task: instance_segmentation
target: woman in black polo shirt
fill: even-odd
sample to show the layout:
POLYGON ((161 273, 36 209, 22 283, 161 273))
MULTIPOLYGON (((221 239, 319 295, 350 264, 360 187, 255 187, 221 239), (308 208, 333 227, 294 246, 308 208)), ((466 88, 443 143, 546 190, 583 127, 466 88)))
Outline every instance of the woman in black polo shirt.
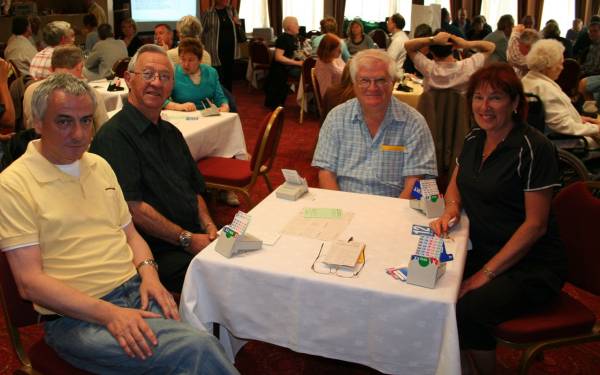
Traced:
POLYGON ((457 320, 463 367, 475 365, 481 374, 493 373, 495 364, 495 341, 492 332, 494 326, 517 316, 534 307, 548 303, 557 295, 562 287, 566 273, 566 259, 554 218, 550 211, 553 187, 558 186, 559 171, 554 146, 545 136, 525 123, 526 105, 521 82, 508 64, 494 63, 479 70, 470 79, 467 95, 477 127, 468 134, 446 194, 446 206, 444 214, 430 225, 437 234, 446 233, 453 221, 459 220, 461 208, 465 209, 470 225, 470 238, 474 247, 468 254, 457 306, 457 320))

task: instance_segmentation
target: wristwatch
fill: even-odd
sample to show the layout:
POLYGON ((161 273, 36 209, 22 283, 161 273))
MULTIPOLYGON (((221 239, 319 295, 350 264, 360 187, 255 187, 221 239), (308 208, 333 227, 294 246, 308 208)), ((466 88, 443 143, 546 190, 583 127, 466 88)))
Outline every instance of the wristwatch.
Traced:
POLYGON ((188 248, 191 244, 192 238, 192 233, 188 231, 184 230, 179 235, 179 241, 180 245, 184 248, 188 248))
POLYGON ((432 43, 434 42, 434 37, 432 36, 429 37, 429 42, 432 43))
POLYGON ((136 267, 136 269, 139 273, 139 269, 143 267, 144 266, 149 265, 153 267, 157 272, 158 270, 158 266, 157 262, 153 259, 151 258, 141 261, 136 267))

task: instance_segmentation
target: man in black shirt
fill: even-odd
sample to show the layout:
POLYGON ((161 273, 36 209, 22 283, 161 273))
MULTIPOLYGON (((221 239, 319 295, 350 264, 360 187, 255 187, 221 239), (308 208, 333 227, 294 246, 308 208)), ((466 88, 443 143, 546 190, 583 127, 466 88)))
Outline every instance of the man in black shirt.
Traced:
POLYGON ((94 138, 90 151, 99 154, 109 162, 116 174, 133 217, 134 223, 148 243, 159 266, 159 276, 164 285, 171 291, 181 291, 187 267, 193 256, 217 237, 217 229, 210 216, 202 195, 205 191, 205 185, 181 133, 176 127, 159 117, 165 99, 169 97, 173 84, 173 69, 165 51, 157 45, 147 45, 140 48, 131 61, 125 76, 129 89, 128 101, 120 112, 107 122, 94 138))

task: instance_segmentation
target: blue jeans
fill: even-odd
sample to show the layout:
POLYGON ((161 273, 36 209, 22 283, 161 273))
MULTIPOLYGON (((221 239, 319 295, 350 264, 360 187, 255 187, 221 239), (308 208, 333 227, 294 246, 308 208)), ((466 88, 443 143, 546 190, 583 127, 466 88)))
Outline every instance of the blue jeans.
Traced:
MULTIPOLYGON (((194 328, 185 323, 167 319, 145 319, 158 339, 158 345, 152 348, 153 354, 144 360, 137 358, 130 358, 119 345, 117 341, 104 326, 70 318, 65 317, 45 323, 45 340, 62 358, 77 367, 94 373, 105 374, 222 374, 239 374, 235 368, 227 358, 217 339, 209 333, 194 328)), ((115 289, 102 299, 121 307, 140 308, 140 278, 136 276, 115 289)), ((163 315, 160 307, 152 300, 149 310, 163 315)))

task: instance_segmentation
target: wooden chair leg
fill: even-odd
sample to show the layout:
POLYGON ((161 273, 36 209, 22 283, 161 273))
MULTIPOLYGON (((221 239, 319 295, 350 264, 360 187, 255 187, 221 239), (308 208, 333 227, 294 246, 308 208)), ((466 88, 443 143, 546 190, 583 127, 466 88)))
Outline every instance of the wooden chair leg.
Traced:
POLYGON ((264 179, 266 184, 269 191, 270 192, 274 191, 271 183, 269 179, 267 174, 266 173, 262 175, 264 179))

